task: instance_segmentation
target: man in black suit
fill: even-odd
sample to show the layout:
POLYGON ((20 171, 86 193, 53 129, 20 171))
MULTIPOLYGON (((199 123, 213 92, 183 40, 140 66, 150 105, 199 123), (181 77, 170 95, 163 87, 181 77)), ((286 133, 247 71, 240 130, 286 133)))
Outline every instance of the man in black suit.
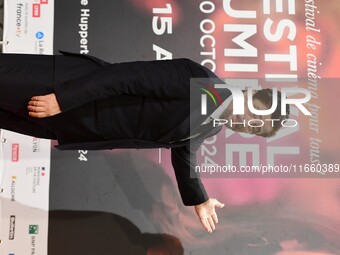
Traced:
MULTIPOLYGON (((206 138, 216 134, 221 130, 222 126, 210 127, 198 131, 207 117, 191 111, 190 106, 190 78, 217 78, 211 71, 188 59, 181 59, 158 61, 145 61, 111 64, 93 57, 69 53, 63 55, 53 56, 4 54, 0 55, 0 127, 6 129, 33 136, 58 140, 58 148, 63 150, 84 149, 89 150, 123 148, 171 148, 171 157, 181 197, 185 205, 193 205, 202 224, 208 232, 213 232, 218 221, 214 206, 221 208, 225 205, 215 199, 209 198, 195 169, 195 151, 206 138), (196 132, 190 132, 190 126, 194 123, 196 132), (189 117, 190 115, 195 117, 192 123, 189 117)), ((251 133, 266 136, 276 133, 277 127, 272 128, 266 124, 256 131, 248 127, 234 127, 235 131, 251 133)), ((219 116, 237 121, 241 118, 254 118, 247 108, 243 116, 231 116, 232 103, 219 116)), ((270 105, 261 102, 262 94, 256 98, 254 94, 254 108, 267 109, 270 105)), ((230 97, 230 91, 221 96, 224 102, 230 97)), ((216 112, 209 108, 208 116, 216 112)), ((280 111, 279 107, 275 113, 280 111)))

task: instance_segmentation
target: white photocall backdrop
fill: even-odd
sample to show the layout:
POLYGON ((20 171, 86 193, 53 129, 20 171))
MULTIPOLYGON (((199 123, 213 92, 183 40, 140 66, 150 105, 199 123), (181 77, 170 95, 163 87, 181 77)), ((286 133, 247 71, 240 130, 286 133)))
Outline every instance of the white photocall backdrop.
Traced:
POLYGON ((6 42, 3 47, 3 52, 8 53, 46 54, 53 54, 53 27, 54 5, 54 0, 4 0, 4 29, 3 40, 6 42))
MULTIPOLYGON (((0 209, 1 216, 0 225, 0 254, 47 254, 48 234, 49 187, 51 151, 51 141, 23 135, 1 129, 0 164, 0 188, 1 192, 0 209)), ((5 43, 3 47, 3 53, 48 54, 53 54, 53 26, 54 0, 4 0, 4 30, 3 39, 5 43)))
POLYGON ((8 131, 1 130, 1 145, 0 152, 1 170, 0 183, 2 191, 1 196, 1 239, 0 254, 47 254, 48 218, 49 196, 50 156, 50 142, 47 140, 22 135, 8 131))

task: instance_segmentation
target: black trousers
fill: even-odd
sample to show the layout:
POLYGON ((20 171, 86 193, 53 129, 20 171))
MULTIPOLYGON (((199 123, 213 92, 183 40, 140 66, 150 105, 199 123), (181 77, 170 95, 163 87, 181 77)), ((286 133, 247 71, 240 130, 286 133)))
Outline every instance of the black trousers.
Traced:
POLYGON ((55 130, 63 127, 64 123, 60 123, 63 118, 57 115, 52 117, 39 119, 33 118, 28 115, 27 104, 31 97, 39 95, 49 94, 54 92, 54 87, 63 82, 74 79, 98 70, 103 67, 97 63, 85 57, 74 55, 55 55, 57 56, 45 55, 0 54, 0 128, 5 129, 24 134, 50 139, 58 139, 55 130))

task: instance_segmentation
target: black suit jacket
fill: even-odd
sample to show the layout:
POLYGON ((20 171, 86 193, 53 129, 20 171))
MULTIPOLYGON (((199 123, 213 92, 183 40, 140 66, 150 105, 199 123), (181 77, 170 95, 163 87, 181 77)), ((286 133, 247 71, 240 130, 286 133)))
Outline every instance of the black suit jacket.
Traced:
MULTIPOLYGON (((207 117, 201 116, 199 107, 195 108, 190 107, 190 78, 216 78, 209 70, 188 59, 181 59, 157 61, 140 61, 115 64, 111 64, 90 56, 69 54, 59 56, 8 54, 0 55, 0 64, 5 67, 1 76, 3 86, 0 105, 0 127, 30 135, 58 140, 59 144, 58 148, 63 150, 84 149, 145 148, 171 148, 171 156, 182 199, 185 205, 196 205, 206 201, 208 197, 199 177, 194 171, 195 163, 195 151, 205 138, 217 133, 220 127, 204 131, 195 139, 183 140, 191 135, 190 126, 194 127, 199 126, 207 117), (32 96, 52 93, 56 94, 63 113, 47 118, 39 119, 28 117, 26 108, 27 102, 32 96)), ((209 115, 213 108, 208 107, 209 115)))
MULTIPOLYGON (((188 59, 180 59, 157 61, 141 61, 113 64, 106 63, 91 57, 101 65, 102 69, 88 75, 59 84, 55 84, 55 93, 63 113, 60 118, 64 117, 71 121, 78 118, 73 112, 95 111, 94 119, 89 116, 84 116, 87 120, 86 125, 97 124, 91 129, 98 133, 97 137, 92 140, 77 140, 76 135, 62 131, 57 135, 59 143, 58 148, 63 150, 76 149, 89 149, 87 150, 122 148, 171 148, 171 158, 182 200, 185 205, 196 205, 204 202, 209 198, 198 175, 195 171, 196 159, 196 151, 205 139, 219 132, 222 127, 217 127, 203 132, 192 140, 182 140, 191 136, 190 125, 199 126, 208 116, 201 116, 199 104, 196 109, 190 108, 190 78, 205 78, 218 79, 211 71, 200 65, 188 59)), ((208 115, 212 113, 215 107, 208 107, 208 115)), ((231 94, 226 93, 223 100, 231 94)))

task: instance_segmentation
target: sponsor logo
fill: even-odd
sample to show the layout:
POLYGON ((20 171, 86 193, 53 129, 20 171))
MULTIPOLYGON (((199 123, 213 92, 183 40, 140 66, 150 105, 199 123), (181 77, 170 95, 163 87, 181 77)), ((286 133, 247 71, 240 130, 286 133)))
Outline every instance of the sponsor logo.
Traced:
POLYGON ((39 225, 29 225, 29 234, 38 234, 39 232, 39 225))
POLYGON ((32 151, 35 153, 40 152, 40 147, 41 149, 40 142, 41 140, 39 138, 35 138, 34 136, 33 141, 33 146, 32 151))
POLYGON ((42 179, 41 178, 45 177, 47 173, 45 167, 35 166, 36 167, 31 167, 27 168, 26 173, 28 173, 32 174, 32 193, 34 194, 38 192, 39 191, 39 187, 41 184, 42 179))
POLYGON ((44 38, 44 33, 40 31, 36 33, 36 38, 39 39, 39 40, 44 38))
POLYGON ((45 176, 46 173, 45 168, 46 167, 42 167, 41 170, 41 176, 45 176))
POLYGON ((32 15, 34 18, 38 18, 42 15, 41 14, 40 4, 33 4, 32 7, 32 15))
POLYGON ((15 234, 15 221, 16 217, 13 215, 11 215, 10 218, 10 223, 9 236, 9 240, 14 240, 15 234))
POLYGON ((18 162, 19 160, 19 144, 12 144, 12 155, 11 159, 12 157, 12 162, 18 162))
POLYGON ((15 198, 16 184, 17 177, 16 176, 12 176, 11 179, 11 184, 10 193, 11 201, 14 202, 15 202, 15 198))
POLYGON ((19 37, 21 36, 22 32, 22 22, 23 8, 23 4, 21 3, 17 3, 16 8, 16 23, 15 21, 16 27, 16 36, 19 37))
POLYGON ((31 255, 37 254, 36 253, 36 236, 32 235, 31 238, 31 255))
POLYGON ((36 55, 37 54, 43 55, 45 51, 45 49, 44 40, 37 40, 35 44, 36 51, 36 55))

